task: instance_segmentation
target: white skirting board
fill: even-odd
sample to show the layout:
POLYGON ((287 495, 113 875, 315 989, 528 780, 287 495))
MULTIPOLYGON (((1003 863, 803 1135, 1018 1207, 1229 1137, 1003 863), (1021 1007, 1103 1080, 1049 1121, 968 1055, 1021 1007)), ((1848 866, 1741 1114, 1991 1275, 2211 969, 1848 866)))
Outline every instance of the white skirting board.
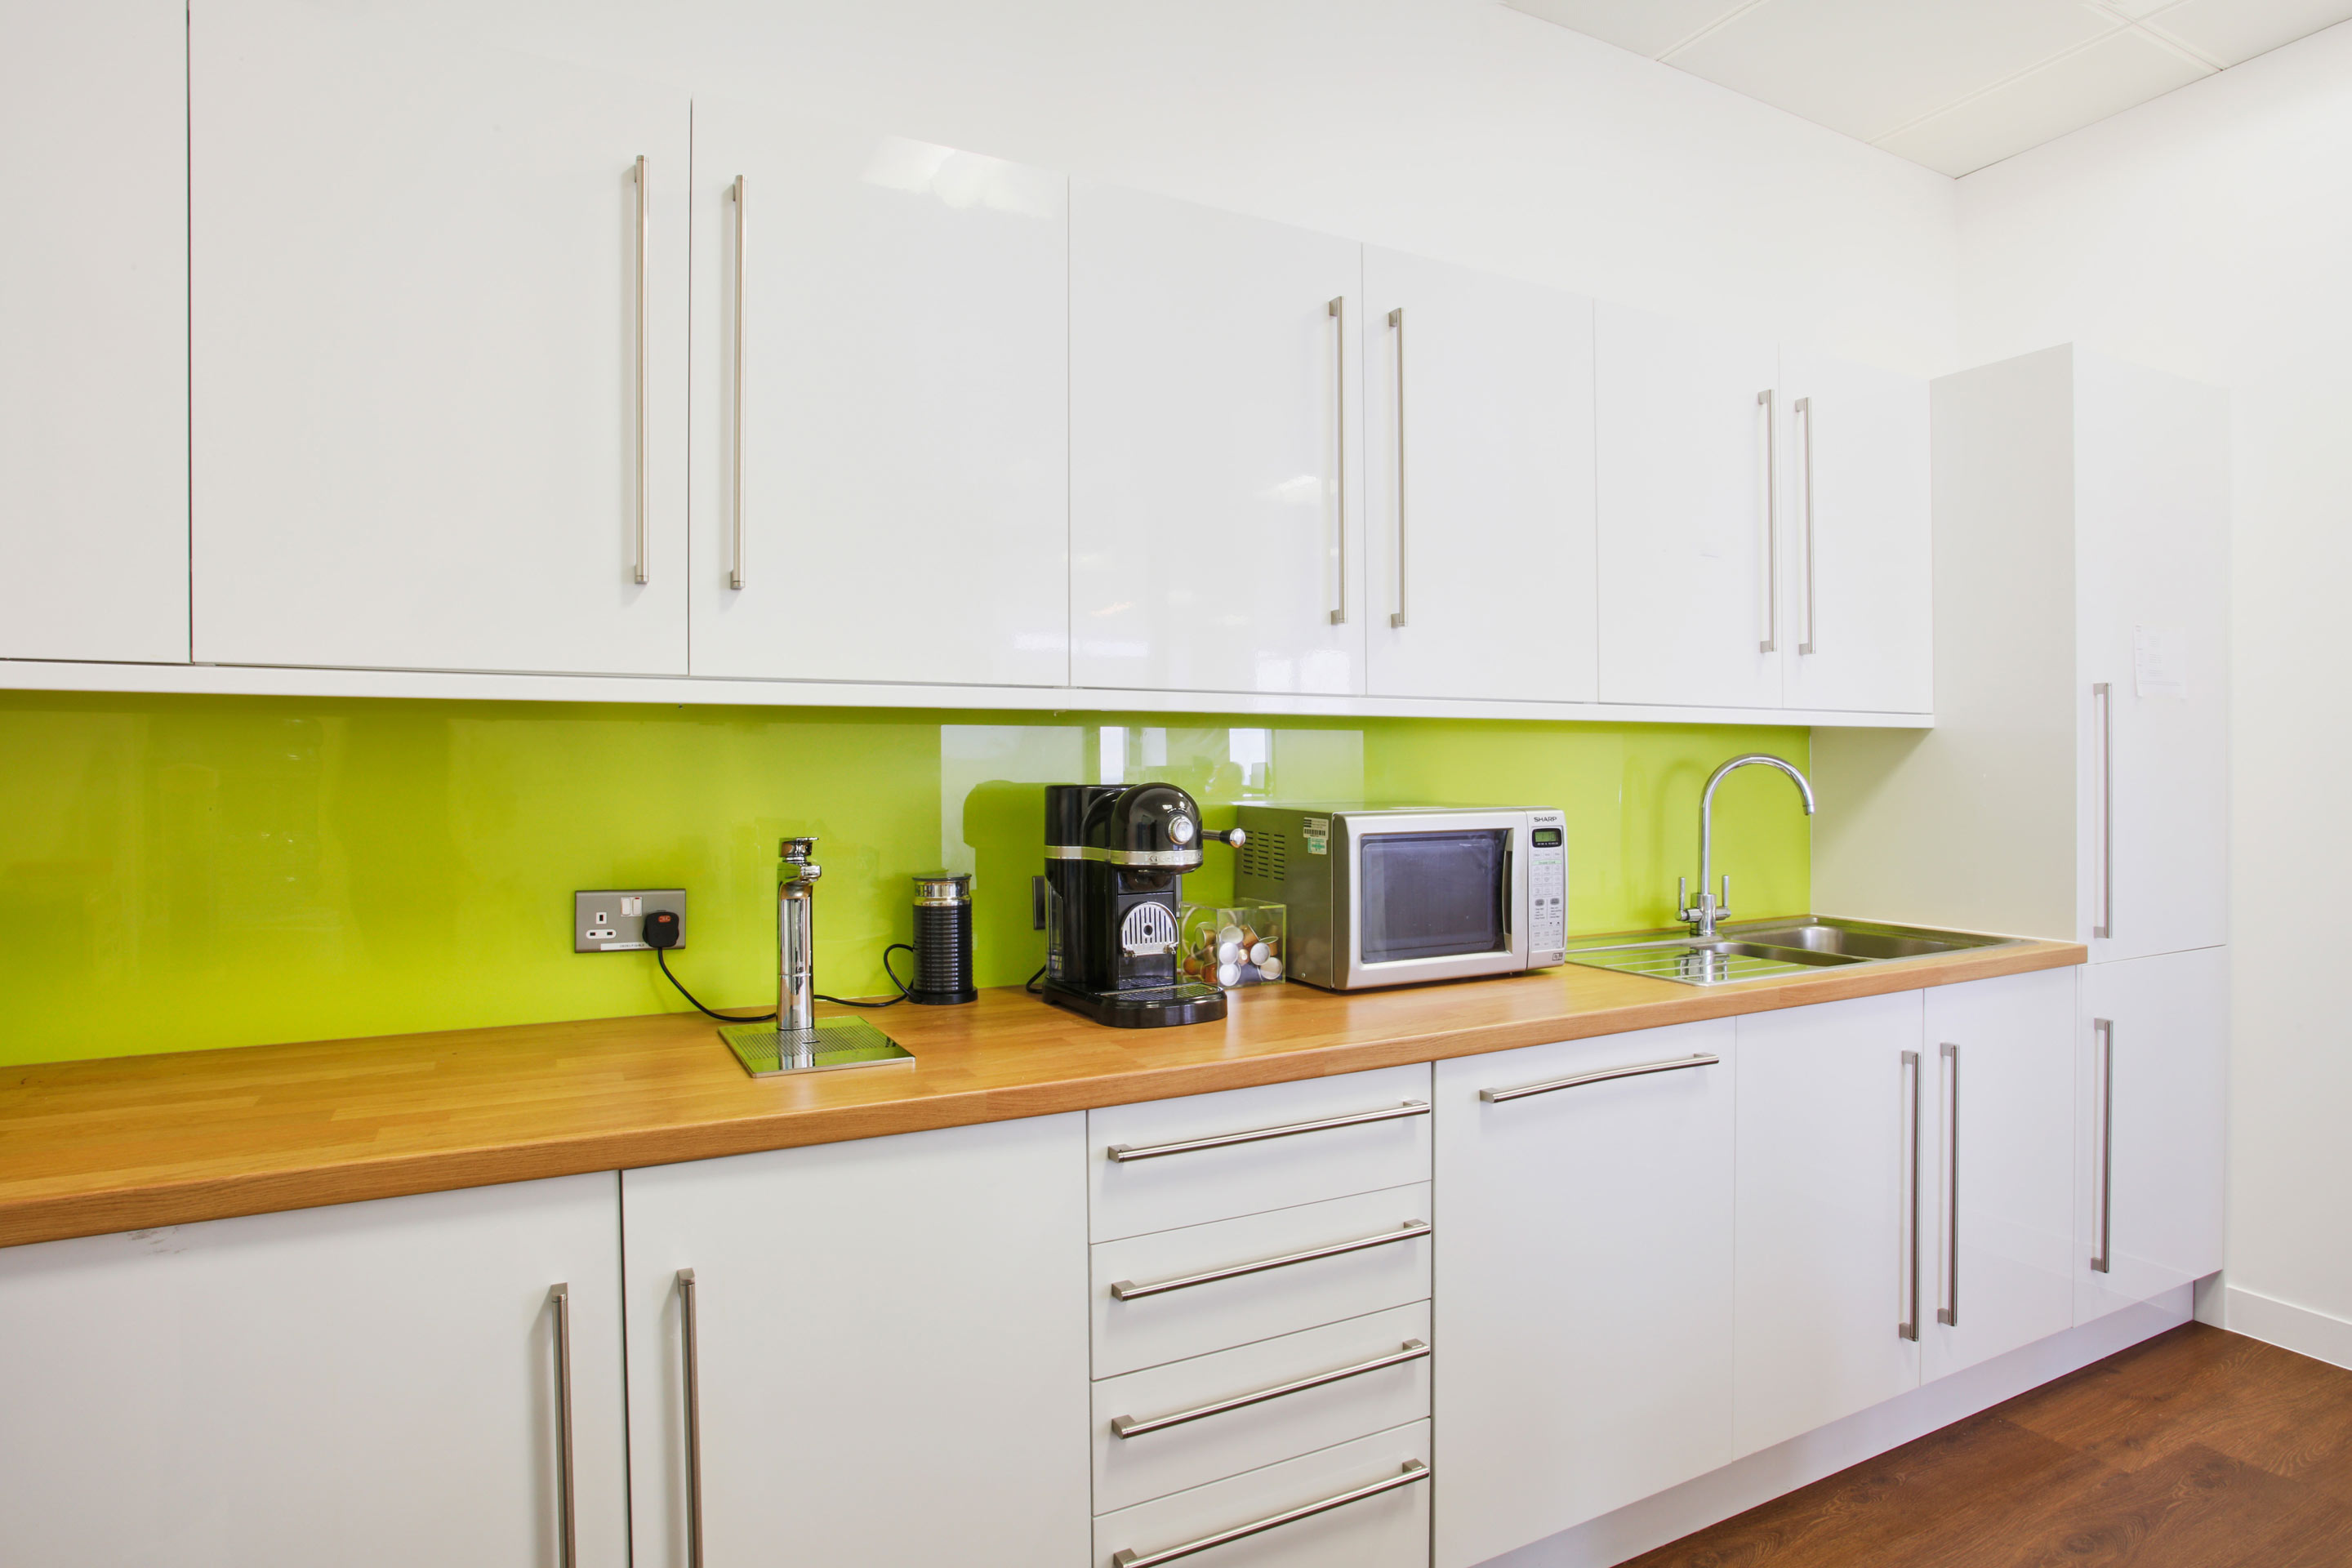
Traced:
MULTIPOLYGON (((1757 1453, 1606 1516, 1490 1560, 1485 1568, 1607 1568, 1866 1460, 2190 1321, 2192 1287, 2184 1286, 2153 1301, 2122 1310, 1958 1373, 1818 1430, 1757 1453)), ((1436 1458, 1443 1477, 1442 1446, 1436 1458)))
POLYGON ((2352 1321, 2237 1286, 2224 1284, 2220 1292, 2219 1315, 2200 1314, 2228 1330, 2339 1367, 2352 1369, 2352 1321))

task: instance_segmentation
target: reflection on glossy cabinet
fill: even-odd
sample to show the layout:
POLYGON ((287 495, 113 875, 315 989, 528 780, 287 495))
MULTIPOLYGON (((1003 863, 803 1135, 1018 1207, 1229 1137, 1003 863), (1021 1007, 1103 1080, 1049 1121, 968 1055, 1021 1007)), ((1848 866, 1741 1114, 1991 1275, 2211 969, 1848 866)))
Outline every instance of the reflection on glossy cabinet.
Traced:
POLYGON ((1071 188, 1071 672, 1080 687, 1360 694, 1368 606, 1360 537, 1361 414, 1358 388, 1362 249, 1357 242, 1081 180, 1071 188))
POLYGON ((188 1568, 412 1568, 420 1563, 556 1563, 562 1515, 557 1283, 567 1287, 573 1518, 581 1568, 622 1568, 627 1562, 617 1179, 606 1173, 0 1249, 0 1556, 19 1563, 171 1563, 188 1568))
POLYGON ((687 655, 684 460, 689 105, 683 93, 474 45, 440 29, 285 0, 194 0, 191 26, 194 658, 205 662, 615 673, 684 673, 687 655))
POLYGON ((1090 1515, 1084 1116, 1072 1114, 751 1154, 625 1173, 632 1521, 637 1568, 687 1565, 692 1498, 700 1497, 700 1539, 711 1563, 771 1561, 783 1544, 796 1568, 950 1562, 980 1568, 1027 1568, 1084 1560, 1090 1515), (689 1486, 688 1391, 697 1398, 699 1470, 689 1486))
POLYGON ((1921 1222, 1930 1218, 1921 1187, 1928 1082, 1921 1064, 1922 997, 1915 992, 1751 1015, 1738 1019, 1740 1068, 1738 1111, 1735 1453, 1751 1453, 1871 1406, 1918 1384, 1918 1323, 1934 1316, 1921 1222))
POLYGON ((1063 175, 923 142, 835 128, 734 101, 698 100, 695 106, 695 349, 693 671, 700 676, 1056 686, 1067 680, 1067 182, 1063 175))
POLYGON ((1719 1467, 1732 1458, 1735 1024, 1720 1020, 1441 1062, 1436 1068, 1437 1427, 1446 1446, 1446 1479, 1437 1497, 1436 1563, 1465 1568, 1719 1467), (1482 1097, 1583 1078, 1593 1079, 1493 1102, 1482 1097), (1608 1078, 1615 1068, 1664 1069, 1608 1078))
POLYGON ((1571 294, 1374 247, 1365 250, 1363 388, 1366 432, 1365 521, 1370 583, 1367 621, 1369 689, 1378 695, 1577 701, 1596 700, 1591 300, 1571 294))
POLYGON ((68 5, 5 0, 0 10, 0 176, 10 215, 0 226, 0 658, 178 662, 187 659, 186 14, 183 0, 88 0, 68 5))

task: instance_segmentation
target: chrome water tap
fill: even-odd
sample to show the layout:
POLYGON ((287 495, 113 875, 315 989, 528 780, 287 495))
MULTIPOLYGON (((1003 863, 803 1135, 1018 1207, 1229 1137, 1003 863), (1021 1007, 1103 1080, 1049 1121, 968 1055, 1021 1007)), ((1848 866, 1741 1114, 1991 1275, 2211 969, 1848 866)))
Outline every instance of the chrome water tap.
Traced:
POLYGON ((813 890, 823 872, 813 858, 816 840, 812 837, 782 839, 779 891, 779 1001, 776 1019, 780 1043, 795 1032, 810 1032, 815 1028, 814 981, 813 890))
POLYGON ((1677 919, 1689 922, 1693 936, 1710 939, 1716 935, 1717 922, 1730 915, 1727 872, 1722 877, 1720 900, 1706 890, 1711 872, 1711 808, 1717 788, 1726 776, 1743 766, 1754 764, 1775 767, 1791 779, 1802 797, 1804 812, 1810 816, 1816 810, 1812 788, 1800 771, 1781 758, 1765 753, 1749 753, 1732 758, 1719 766, 1708 779, 1703 793, 1699 816, 1699 893, 1696 904, 1688 903, 1685 879, 1677 878, 1677 919))

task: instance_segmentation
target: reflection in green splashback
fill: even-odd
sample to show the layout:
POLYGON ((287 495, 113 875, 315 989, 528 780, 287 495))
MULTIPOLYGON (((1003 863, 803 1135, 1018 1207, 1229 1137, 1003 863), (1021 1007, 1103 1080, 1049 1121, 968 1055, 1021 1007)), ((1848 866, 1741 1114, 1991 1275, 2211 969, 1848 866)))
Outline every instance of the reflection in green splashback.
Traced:
MULTIPOLYGON (((1042 960, 1029 900, 1046 782, 1165 778, 1186 785, 1225 824, 1236 800, 1272 798, 1560 805, 1570 821, 1570 930, 1593 932, 1668 923, 1675 875, 1695 873, 1696 799, 1714 763, 1751 748, 1807 763, 1805 731, 1638 725, 1193 717, 0 693, 0 875, 12 931, 0 951, 0 1064, 679 1010, 647 954, 572 954, 570 893, 587 887, 685 886, 690 941, 672 963, 707 1002, 748 1009, 773 1004, 773 852, 784 834, 816 834, 825 872, 818 900, 819 984, 837 995, 883 993, 880 952, 910 925, 910 875, 944 866, 976 872, 976 961, 982 985, 1018 984, 1042 960)), ((1809 900, 1810 834, 1785 779, 1748 769, 1719 792, 1717 866, 1731 872, 1741 915, 1803 911, 1809 900)), ((1209 869, 1187 880, 1197 902, 1230 896, 1230 858, 1213 848, 1209 869)))

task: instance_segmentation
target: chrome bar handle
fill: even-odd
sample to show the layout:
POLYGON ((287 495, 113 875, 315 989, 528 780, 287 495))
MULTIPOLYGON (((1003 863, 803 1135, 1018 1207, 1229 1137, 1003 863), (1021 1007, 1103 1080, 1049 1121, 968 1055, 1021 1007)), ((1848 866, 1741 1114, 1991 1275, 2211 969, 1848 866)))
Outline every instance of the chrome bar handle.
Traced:
POLYGON ((1791 412, 1801 421, 1801 476, 1803 490, 1802 525, 1804 538, 1803 588, 1803 611, 1799 655, 1809 656, 1815 654, 1815 532, 1812 449, 1813 419, 1810 396, 1794 400, 1791 412))
POLYGON ((1402 628, 1408 625, 1406 458, 1406 394, 1404 308, 1397 306, 1389 313, 1388 321, 1396 337, 1396 363, 1397 457, 1396 462, 1397 566, 1397 607, 1391 616, 1391 628, 1402 628))
POLYGON ((1346 372, 1344 295, 1328 300, 1326 311, 1335 323, 1335 395, 1337 416, 1336 447, 1338 462, 1336 486, 1338 519, 1338 581, 1337 607, 1329 612, 1329 625, 1339 626, 1348 622, 1348 599, 1345 381, 1346 372))
POLYGON ((1760 653, 1777 652, 1780 576, 1778 544, 1777 421, 1774 390, 1769 388, 1758 393, 1757 401, 1764 415, 1764 556, 1762 578, 1764 633, 1759 644, 1760 653))
POLYGON ((1487 1103, 1502 1103, 1523 1098, 1628 1078, 1717 1065, 1720 1057, 1704 1053, 1684 1058, 1596 1070, 1514 1089, 1480 1090, 1479 1100, 1487 1103))
POLYGON ((1431 1472, 1421 1460, 1407 1460, 1396 1476, 1245 1524, 1148 1554, 1139 1554, 1131 1549, 1118 1550, 1111 1558, 1112 1568, 1152 1568, 1384 1493, 1427 1479, 1431 1472))
POLYGON ((1921 1127, 1921 1060, 1919 1052, 1907 1050, 1901 1053, 1902 1067, 1912 1078, 1908 1121, 1907 1175, 1905 1198, 1907 1237, 1906 1262, 1905 1319, 1898 1323, 1898 1338, 1916 1342, 1919 1337, 1921 1263, 1919 1226, 1920 1214, 1920 1179, 1919 1138, 1921 1127))
POLYGON ((549 1300, 553 1314, 553 1326, 557 1450, 558 1556, 559 1568, 576 1568, 576 1519, 570 1311, 568 1283, 558 1283, 550 1288, 549 1300))
POLYGON ((1200 1151, 1225 1147, 1355 1125, 1430 1115, 1431 1108, 1426 1102, 1406 1101, 1392 1108, 1171 1142, 1137 1147, 1125 1144, 1109 1145, 1106 1152, 1112 1162, 1123 1163, 1200 1151))
POLYGON ((2112 686, 2103 682, 2093 685, 2094 702, 2099 713, 2098 750, 2101 795, 2099 917, 2091 932, 2095 939, 2113 938, 2114 878, 2114 738, 2112 686))
POLYGON ((1393 1231, 1208 1271, 1142 1284, 1123 1280, 1113 1283, 1108 1289, 1114 1300, 1133 1300, 1200 1285, 1229 1279, 1302 1263, 1424 1237, 1433 1233, 1433 1226, 1427 1221, 1411 1220, 1393 1231))
POLYGON ((2101 1081, 2100 1108, 2099 1201, 2097 1215, 2098 1249, 2089 1261, 2093 1272, 2111 1273, 2112 1236, 2113 1122, 2115 1075, 2113 1020, 2105 1018, 2094 1018, 2095 1037, 2099 1046, 2101 1081))
POLYGON ((1945 1301, 1938 1306, 1937 1317, 1939 1325, 1958 1326, 1959 1201, 1958 1194, 1959 1163, 1958 1156, 1960 1047, 1949 1041, 1939 1045, 1939 1057, 1949 1065, 1949 1086, 1946 1100, 1946 1152, 1944 1178, 1946 1191, 1944 1284, 1945 1301))
POLYGON ((647 469, 648 375, 647 362, 647 326, 649 235, 649 212, 646 156, 638 155, 635 166, 637 204, 635 344, 635 440, 637 494, 635 581, 640 586, 648 583, 648 527, 649 481, 647 469))
POLYGON ((1431 1350, 1423 1340, 1408 1340, 1397 1351, 1359 1363, 1145 1421, 1124 1415, 1114 1418, 1109 1425, 1114 1436, 1126 1439, 1235 1410, 1428 1357, 1431 1350))
POLYGON ((745 308, 748 232, 745 176, 738 174, 730 191, 736 212, 734 258, 734 321, 732 497, 732 546, 729 586, 736 591, 744 588, 744 512, 746 344, 747 330, 745 308))
POLYGON ((684 1411, 687 1497, 688 1568, 703 1568, 702 1475, 699 1419, 697 1289, 695 1271, 689 1268, 677 1270, 675 1280, 680 1301, 684 1374, 684 1411))

